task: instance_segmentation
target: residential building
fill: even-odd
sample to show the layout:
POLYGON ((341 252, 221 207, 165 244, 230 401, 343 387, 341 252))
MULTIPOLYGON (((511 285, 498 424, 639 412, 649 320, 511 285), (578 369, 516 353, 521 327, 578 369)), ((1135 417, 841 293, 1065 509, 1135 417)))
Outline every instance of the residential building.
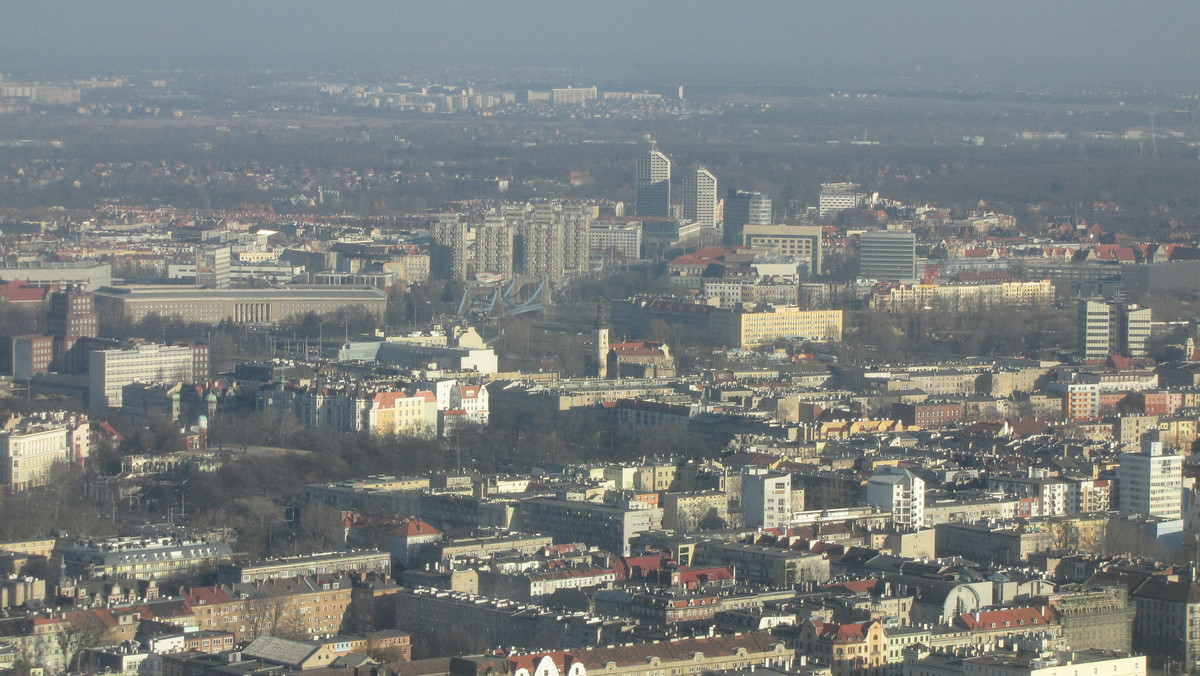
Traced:
POLYGON ((715 491, 673 492, 664 493, 662 497, 663 519, 663 527, 681 533, 722 528, 729 524, 728 504, 729 500, 727 492, 715 491))
POLYGON ((798 650, 831 667, 832 676, 885 676, 887 668, 887 636, 882 624, 876 621, 857 623, 828 623, 821 620, 808 618, 801 623, 798 650))
POLYGON ((431 249, 431 272, 434 277, 453 281, 465 281, 467 277, 467 226, 461 215, 456 213, 439 214, 433 228, 433 245, 431 249))
POLYGON ((555 280, 560 278, 566 273, 564 220, 561 213, 557 211, 555 203, 536 203, 531 212, 521 223, 518 230, 520 242, 518 248, 521 253, 522 269, 525 274, 555 280))
POLYGON ((890 512, 896 528, 902 530, 919 530, 925 526, 924 506, 925 500, 925 488, 924 481, 910 470, 897 467, 883 466, 867 481, 866 494, 867 504, 890 512))
POLYGON ((52 469, 56 464, 74 463, 82 465, 89 453, 89 426, 86 417, 59 414, 55 416, 17 417, 9 421, 0 434, 0 486, 10 492, 21 492, 47 483, 52 469))
POLYGON ((1170 660, 1180 665, 1184 672, 1193 673, 1200 668, 1200 584, 1192 579, 1188 571, 1181 575, 1151 575, 1130 593, 1136 606, 1133 635, 1133 649, 1152 656, 1158 661, 1170 660))
POLYGON ((551 535, 557 543, 582 541, 589 545, 623 556, 630 555, 630 540, 638 533, 661 528, 663 510, 636 500, 623 501, 617 505, 607 505, 578 500, 555 498, 531 498, 520 502, 517 506, 519 530, 551 535))
MULTIPOLYGON (((665 676, 673 674, 698 674, 731 669, 776 668, 790 672, 795 660, 795 651, 788 648, 768 631, 755 631, 746 633, 657 641, 652 643, 616 645, 573 650, 570 654, 594 676, 665 676)), ((565 673, 561 676, 586 676, 586 674, 565 673)))
POLYGON ((464 631, 490 645, 526 645, 532 636, 551 641, 565 649, 606 644, 617 638, 624 623, 579 613, 565 615, 512 601, 426 588, 400 589, 396 594, 395 615, 396 628, 411 633, 417 643, 456 631, 464 631))
POLYGON ((635 185, 637 196, 636 210, 638 216, 664 218, 671 217, 671 163, 667 156, 654 147, 648 153, 637 160, 635 171, 635 185))
POLYGON ((286 579, 270 579, 262 581, 180 589, 180 597, 191 609, 197 629, 227 631, 234 634, 236 642, 251 640, 264 635, 279 634, 310 637, 338 634, 346 621, 352 600, 353 577, 342 575, 309 575, 286 579))
POLYGON ((426 390, 408 392, 386 388, 376 391, 353 389, 336 389, 314 386, 277 385, 273 388, 263 388, 256 393, 256 408, 263 411, 274 410, 289 412, 307 427, 326 427, 342 433, 366 432, 377 436, 400 435, 431 437, 436 436, 438 405, 436 395, 426 390))
POLYGON ((1162 442, 1149 435, 1143 438, 1141 452, 1121 454, 1117 477, 1120 512, 1123 516, 1141 516, 1172 520, 1181 518, 1183 489, 1182 478, 1182 456, 1164 453, 1162 442))
POLYGON ((812 552, 771 547, 756 544, 702 540, 696 544, 693 565, 722 566, 734 568, 737 580, 750 583, 786 587, 806 582, 824 583, 830 579, 830 562, 823 554, 812 552))
POLYGON ((476 228, 475 267, 476 273, 492 273, 503 279, 513 278, 514 270, 514 244, 515 228, 502 216, 487 216, 484 224, 476 228))
POLYGON ((716 615, 721 609, 721 599, 716 594, 687 591, 680 589, 658 590, 639 590, 631 588, 599 589, 595 597, 597 614, 624 618, 637 622, 640 626, 661 629, 676 625, 710 627, 716 615))
POLYGON ((790 522, 793 510, 791 503, 791 478, 789 474, 771 472, 763 468, 747 468, 742 477, 742 501, 745 526, 756 528, 773 528, 786 527, 790 522))
POLYGON ((218 569, 217 581, 222 584, 245 583, 274 579, 292 578, 303 575, 339 574, 344 572, 367 571, 387 576, 391 568, 391 554, 375 550, 351 550, 274 558, 262 561, 250 561, 242 560, 221 564, 218 569))
POLYGON ((88 579, 105 577, 157 580, 199 570, 213 569, 230 558, 231 550, 227 544, 172 536, 150 538, 116 537, 98 541, 78 541, 60 546, 56 551, 67 574, 88 579))
POLYGON ((1052 594, 1047 600, 1054 611, 1063 634, 1064 642, 1075 650, 1098 649, 1129 653, 1133 650, 1132 639, 1135 615, 1135 608, 1124 585, 1104 588, 1087 588, 1076 591, 1052 594))

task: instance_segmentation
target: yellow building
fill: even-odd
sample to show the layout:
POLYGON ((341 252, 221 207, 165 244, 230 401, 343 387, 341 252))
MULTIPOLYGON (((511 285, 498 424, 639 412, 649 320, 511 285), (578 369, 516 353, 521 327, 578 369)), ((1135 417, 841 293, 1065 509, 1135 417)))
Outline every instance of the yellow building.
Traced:
POLYGON ((1191 446, 1197 439, 1200 434, 1198 427, 1198 421, 1194 418, 1184 416, 1172 417, 1160 419, 1158 426, 1159 440, 1167 447, 1190 451, 1191 446))
POLYGON ((1029 282, 1007 282, 983 284, 947 284, 923 283, 908 285, 899 285, 877 291, 871 295, 870 307, 875 310, 890 312, 900 312, 933 309, 952 311, 972 311, 1000 305, 1025 306, 1049 305, 1054 299, 1054 289, 1049 279, 1029 282))
POLYGON ((843 314, 842 310, 804 310, 795 306, 760 306, 755 309, 718 310, 711 313, 710 318, 712 334, 722 337, 724 344, 740 347, 752 347, 770 343, 778 339, 794 339, 821 342, 840 342, 842 338, 843 314))
POLYGON ((887 664, 887 636, 881 623, 874 621, 859 623, 828 623, 814 619, 806 619, 801 626, 798 652, 814 657, 819 661, 829 665, 833 676, 884 676, 887 664))

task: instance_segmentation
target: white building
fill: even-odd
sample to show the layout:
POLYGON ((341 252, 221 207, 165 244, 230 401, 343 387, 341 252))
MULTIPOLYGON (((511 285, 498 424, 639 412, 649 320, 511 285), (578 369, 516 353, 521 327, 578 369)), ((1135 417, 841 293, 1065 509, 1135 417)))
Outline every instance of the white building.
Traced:
POLYGON ((637 160, 635 171, 635 184, 637 196, 636 210, 639 217, 670 217, 671 196, 670 187, 671 163, 665 154, 653 148, 651 151, 637 160))
POLYGON ((1120 512, 1123 517, 1136 515, 1166 519, 1180 519, 1182 515, 1182 456, 1164 454, 1162 442, 1144 436, 1141 451, 1136 453, 1125 453, 1121 455, 1117 475, 1120 512))
POLYGON ((715 228, 717 224, 717 197, 718 191, 717 180, 713 174, 704 167, 699 167, 693 172, 685 176, 683 188, 683 218, 697 222, 704 228, 715 228))
POLYGON ((819 217, 824 218, 834 215, 844 210, 858 208, 862 206, 865 196, 859 192, 859 186, 854 183, 823 183, 821 187, 819 198, 819 217))
MULTIPOLYGON (((147 343, 127 349, 100 350, 91 353, 89 365, 89 403, 93 410, 122 406, 122 388, 132 383, 153 383, 196 382, 198 359, 197 349, 190 346, 171 346, 147 343)), ((207 378, 207 353, 202 357, 203 378, 207 378)))
POLYGON ((11 492, 17 492, 43 485, 47 482, 50 470, 57 463, 65 463, 87 455, 87 436, 88 422, 81 416, 63 416, 49 418, 23 418, 12 421, 0 435, 0 483, 11 492))
POLYGON ((1097 650, 1075 652, 1066 650, 1055 653, 1049 653, 1022 659, 1009 654, 1000 653, 963 660, 961 674, 967 676, 1088 676, 1099 674, 1106 676, 1145 676, 1147 672, 1147 659, 1146 655, 1134 656, 1097 650))
POLYGON ((924 481, 907 469, 895 467, 883 467, 868 480, 866 498, 868 505, 880 507, 892 513, 894 526, 899 529, 919 529, 925 526, 924 501, 924 481))
POLYGON ((759 468, 749 468, 743 476, 743 511, 746 526, 766 528, 786 527, 790 521, 792 511, 791 506, 791 476, 787 474, 772 472, 759 468))
POLYGON ((636 221, 632 222, 610 221, 598 221, 590 224, 589 231, 589 250, 597 257, 604 259, 613 259, 636 260, 640 259, 642 238, 642 224, 636 221))

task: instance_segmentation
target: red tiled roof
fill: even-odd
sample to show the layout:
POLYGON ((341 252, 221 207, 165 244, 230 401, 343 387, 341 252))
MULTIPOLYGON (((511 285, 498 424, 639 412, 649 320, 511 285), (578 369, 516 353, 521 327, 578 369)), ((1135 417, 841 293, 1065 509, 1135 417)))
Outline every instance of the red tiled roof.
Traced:
POLYGON ((984 630, 1008 628, 1013 629, 1020 627, 1037 627, 1044 626, 1052 622, 1053 617, 1047 610, 1045 614, 1041 609, 1032 607, 1021 607, 1009 609, 960 614, 957 619, 961 625, 971 630, 984 630))

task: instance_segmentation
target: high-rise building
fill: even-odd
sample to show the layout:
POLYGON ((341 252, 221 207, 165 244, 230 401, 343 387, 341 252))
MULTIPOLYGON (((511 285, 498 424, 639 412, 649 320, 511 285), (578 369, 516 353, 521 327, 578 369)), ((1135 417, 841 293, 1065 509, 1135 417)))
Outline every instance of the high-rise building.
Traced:
POLYGON ((484 224, 476 230, 476 244, 475 271, 493 273, 503 278, 513 277, 514 227, 502 216, 487 216, 484 224))
POLYGON ((918 279, 916 260, 916 241, 914 233, 907 230, 883 230, 863 233, 860 238, 860 268, 859 277, 881 281, 900 282, 911 282, 918 279))
POLYGON ((590 241, 590 227, 592 220, 592 209, 588 205, 580 204, 564 204, 562 207, 563 253, 562 257, 564 270, 569 273, 579 273, 586 272, 589 267, 590 241))
POLYGON ((1117 475, 1120 512, 1122 516, 1144 516, 1170 520, 1182 518, 1182 456, 1175 454, 1165 454, 1162 443, 1155 434, 1143 436, 1141 452, 1121 454, 1117 475))
POLYGON ((635 175, 635 184, 637 195, 637 215, 643 217, 657 217, 666 218, 671 216, 671 195, 670 190, 671 164, 666 155, 656 149, 652 150, 637 160, 635 175))
POLYGON ((750 225, 759 226, 771 225, 773 220, 771 199, 763 193, 731 189, 727 194, 724 204, 724 222, 723 243, 727 246, 743 246, 743 228, 750 225))
POLYGON ((924 506, 925 498, 923 480, 909 470, 903 468, 884 466, 868 480, 866 498, 868 504, 891 512, 895 528, 917 530, 925 526, 924 506))
POLYGON ((66 373, 78 373, 84 370, 87 358, 81 346, 80 350, 73 350, 79 338, 96 338, 98 327, 98 315, 95 309, 93 294, 73 291, 51 293, 47 319, 47 332, 54 340, 54 369, 66 373))
POLYGON ((460 214, 454 213, 444 213, 438 215, 433 234, 434 245, 431 249, 431 271, 436 278, 457 281, 465 281, 467 270, 467 227, 460 214))
POLYGON ((1140 308, 1136 305, 1095 299, 1080 299, 1078 306, 1078 318, 1079 350, 1085 359, 1103 359, 1111 355, 1122 355, 1133 358, 1146 357, 1146 341, 1150 337, 1152 317, 1150 308, 1140 308))
POLYGON ((717 181, 714 175, 704 167, 700 167, 685 177, 683 188, 683 217, 696 222, 706 228, 715 228, 717 223, 717 181))
POLYGON ((791 474, 771 472, 761 468, 747 469, 743 477, 743 512, 746 526, 766 528, 786 527, 791 519, 791 474))
POLYGON ((218 245, 214 246, 203 245, 196 248, 196 277, 195 282, 198 287, 216 289, 229 289, 231 284, 232 260, 231 247, 218 245))
POLYGON ((564 234, 561 214, 556 211, 554 203, 539 203, 534 205, 531 213, 522 223, 519 229, 522 269, 525 274, 552 279, 560 279, 564 273, 564 234))

